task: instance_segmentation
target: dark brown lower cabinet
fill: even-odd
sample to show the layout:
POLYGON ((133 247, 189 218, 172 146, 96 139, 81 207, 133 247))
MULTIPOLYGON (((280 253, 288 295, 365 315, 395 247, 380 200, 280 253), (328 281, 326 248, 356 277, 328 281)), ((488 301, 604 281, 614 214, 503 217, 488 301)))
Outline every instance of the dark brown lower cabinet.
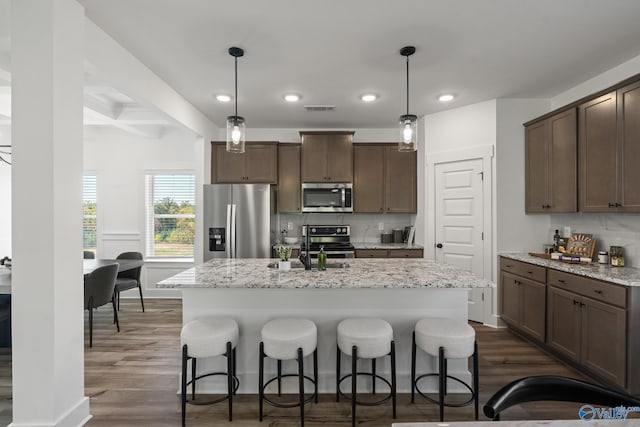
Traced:
POLYGON ((355 257, 358 258, 423 258, 423 249, 355 249, 355 257))
POLYGON ((606 379, 622 387, 626 386, 625 376, 626 346, 626 311, 627 310, 570 292, 550 286, 548 292, 548 345, 554 350, 583 365, 597 375, 606 379))
POLYGON ((502 319, 511 326, 516 328, 526 333, 530 336, 542 342, 545 340, 545 305, 546 285, 529 279, 506 272, 501 272, 502 296, 502 319))

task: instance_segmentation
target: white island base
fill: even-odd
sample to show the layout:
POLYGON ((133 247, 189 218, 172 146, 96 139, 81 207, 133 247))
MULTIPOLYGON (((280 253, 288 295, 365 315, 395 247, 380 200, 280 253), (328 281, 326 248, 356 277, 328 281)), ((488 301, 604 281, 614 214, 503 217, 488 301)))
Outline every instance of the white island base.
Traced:
MULTIPOLYGON (((424 317, 443 317, 467 322, 467 288, 304 288, 198 288, 182 287, 183 309, 183 323, 201 316, 227 316, 236 320, 240 328, 240 339, 237 349, 237 373, 240 383, 238 392, 256 394, 258 390, 258 354, 261 327, 269 320, 280 317, 305 317, 315 322, 318 328, 318 365, 320 393, 335 393, 336 359, 336 329, 339 322, 346 317, 377 317, 387 320, 393 327, 396 350, 397 390, 400 394, 410 392, 410 370, 412 333, 416 321, 424 317)), ((448 361, 448 373, 470 384, 470 374, 467 359, 448 361)), ((205 393, 225 393, 226 382, 209 377, 197 382, 198 390, 205 393)), ((437 372, 437 359, 426 355, 418 349, 417 373, 437 372)), ((213 370, 220 371, 225 369, 226 358, 198 359, 198 373, 213 370)), ((377 372, 389 379, 389 357, 377 360, 377 372)), ((276 362, 268 358, 265 361, 265 378, 270 378, 276 371, 276 362)), ((437 392, 437 383, 434 378, 421 382, 421 388, 428 392, 437 392)), ((283 392, 297 392, 297 379, 283 381, 283 392)), ((293 361, 283 362, 283 372, 297 372, 297 363, 293 361)), ((351 359, 343 356, 341 368, 344 376, 351 368, 351 359)), ((363 391, 370 390, 370 378, 358 377, 363 391)), ((305 373, 312 377, 312 358, 305 358, 305 373)), ((360 360, 359 369, 370 371, 370 360, 360 360)), ((383 383, 376 383, 377 391, 384 393, 387 389, 383 383)), ((462 391, 461 387, 450 383, 450 392, 462 391)), ((344 381, 342 390, 350 392, 350 382, 344 381)), ((308 392, 312 389, 307 385, 308 392)))

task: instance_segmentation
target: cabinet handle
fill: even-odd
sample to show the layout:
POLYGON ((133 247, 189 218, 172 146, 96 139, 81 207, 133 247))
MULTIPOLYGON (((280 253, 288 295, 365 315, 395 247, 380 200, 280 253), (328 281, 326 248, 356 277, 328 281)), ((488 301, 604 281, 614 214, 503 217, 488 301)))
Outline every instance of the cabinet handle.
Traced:
POLYGON ((506 268, 512 268, 512 265, 505 265, 506 268))
POLYGON ((580 302, 580 306, 581 308, 585 306, 587 304, 580 302))
POLYGON ((573 305, 575 305, 579 304, 579 302, 575 300, 573 300, 573 305))
POLYGON ((603 291, 601 290, 594 290, 595 293, 599 294, 603 294, 603 291))
POLYGON ((563 283, 565 283, 565 280, 561 279, 558 279, 558 282, 563 283))
POLYGON ((610 202, 608 204, 609 209, 610 208, 616 207, 615 206, 615 204, 610 202))
POLYGON ((615 205, 615 207, 622 207, 622 204, 616 202, 615 205))

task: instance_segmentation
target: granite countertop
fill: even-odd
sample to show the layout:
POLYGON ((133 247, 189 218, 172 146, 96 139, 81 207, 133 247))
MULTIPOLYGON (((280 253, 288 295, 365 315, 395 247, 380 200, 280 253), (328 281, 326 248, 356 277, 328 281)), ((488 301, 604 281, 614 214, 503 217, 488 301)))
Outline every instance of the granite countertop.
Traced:
POLYGON ((589 264, 573 264, 560 261, 541 258, 532 256, 526 253, 500 253, 500 256, 541 266, 565 272, 628 286, 640 286, 640 269, 631 267, 612 267, 606 264, 591 263, 589 264))
POLYGON ((388 249, 392 250, 396 249, 401 250, 414 249, 418 250, 423 249, 423 246, 421 245, 402 243, 390 243, 368 242, 352 242, 356 250, 357 249, 388 249))
MULTIPOLYGON (((293 268, 289 271, 280 271, 276 268, 267 268, 268 264, 278 260, 259 258, 257 259, 215 259, 196 266, 158 283, 159 288, 275 288, 282 289, 305 288, 329 288, 333 289, 356 288, 474 288, 495 287, 494 283, 452 266, 436 263, 432 261, 419 258, 413 259, 403 259, 401 263, 396 259, 348 259, 349 268, 329 268, 325 271, 306 271, 302 268, 293 268)), ((329 264, 336 262, 330 259, 329 264)))

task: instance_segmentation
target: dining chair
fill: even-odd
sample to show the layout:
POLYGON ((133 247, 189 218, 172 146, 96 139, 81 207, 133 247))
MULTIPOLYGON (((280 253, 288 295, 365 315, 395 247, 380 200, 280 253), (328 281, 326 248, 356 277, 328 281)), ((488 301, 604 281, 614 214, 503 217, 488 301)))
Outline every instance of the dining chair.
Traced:
POLYGON ((118 333, 120 330, 115 301, 114 291, 118 267, 118 263, 114 263, 97 268, 85 277, 84 282, 85 309, 89 310, 89 335, 90 347, 92 347, 93 329, 93 310, 110 302, 111 302, 113 307, 114 317, 118 333))
POLYGON ((83 258, 86 259, 95 259, 95 253, 91 251, 85 251, 87 250, 83 251, 83 258))
MULTIPOLYGON (((124 271, 118 273, 115 286, 115 297, 117 304, 117 309, 120 310, 120 292, 132 289, 137 287, 139 291, 142 309, 143 313, 145 310, 142 289, 140 279, 141 271, 142 267, 137 267, 137 268, 124 271)), ((139 252, 125 252, 118 255, 115 259, 124 259, 143 260, 143 255, 139 252)))

